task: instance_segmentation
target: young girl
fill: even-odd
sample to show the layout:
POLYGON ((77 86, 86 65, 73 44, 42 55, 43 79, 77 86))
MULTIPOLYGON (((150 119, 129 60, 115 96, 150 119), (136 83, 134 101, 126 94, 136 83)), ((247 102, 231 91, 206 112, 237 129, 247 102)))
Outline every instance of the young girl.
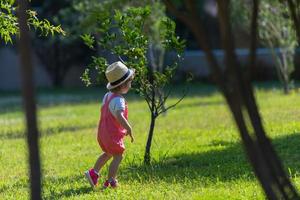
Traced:
POLYGON ((123 153, 125 149, 123 137, 128 134, 131 138, 131 142, 133 142, 134 138, 132 134, 132 129, 128 121, 128 111, 127 104, 122 94, 126 94, 131 87, 131 83, 133 79, 135 70, 129 69, 121 62, 115 62, 107 67, 105 74, 108 81, 107 88, 110 91, 104 95, 101 110, 101 116, 98 128, 98 134, 97 139, 100 146, 103 151, 102 155, 99 156, 93 168, 85 172, 85 175, 92 187, 97 185, 99 176, 99 172, 108 160, 113 159, 109 167, 108 179, 103 183, 103 188, 110 186, 114 188, 117 187, 118 183, 116 177, 119 165, 123 157, 123 153))

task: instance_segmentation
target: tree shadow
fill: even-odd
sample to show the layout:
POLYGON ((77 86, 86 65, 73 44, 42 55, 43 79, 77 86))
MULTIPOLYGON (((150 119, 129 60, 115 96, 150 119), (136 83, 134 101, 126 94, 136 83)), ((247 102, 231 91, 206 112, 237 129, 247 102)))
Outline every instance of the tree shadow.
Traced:
MULTIPOLYGON (((244 152, 240 143, 234 143, 223 140, 214 140, 205 146, 209 147, 213 147, 218 150, 213 150, 201 153, 183 153, 163 158, 158 161, 153 162, 151 166, 139 165, 135 163, 127 165, 127 167, 122 168, 118 177, 124 182, 132 183, 132 181, 138 181, 144 183, 162 182, 184 184, 188 181, 200 182, 204 185, 209 184, 213 184, 219 182, 228 182, 235 181, 240 179, 248 181, 253 181, 255 177, 250 165, 245 157, 244 152)), ((94 191, 86 181, 83 173, 73 173, 75 174, 62 177, 52 176, 47 175, 44 177, 43 194, 43 199, 60 199, 75 196, 85 195, 94 191)), ((278 137, 272 140, 274 146, 284 165, 285 170, 290 169, 291 174, 287 174, 291 177, 300 173, 300 133, 294 133, 286 136, 278 137)), ((0 188, 0 194, 4 193, 12 188, 28 188, 27 180, 21 179, 10 185, 5 185, 0 188)))
MULTIPOLYGON (((178 154, 174 156, 168 157, 152 163, 151 166, 139 165, 133 164, 122 170, 122 179, 137 180, 149 182, 156 180, 168 182, 174 182, 175 179, 177 183, 183 183, 187 180, 196 180, 205 183, 213 181, 218 181, 227 182, 234 181, 239 179, 254 180, 255 176, 249 163, 244 153, 242 145, 239 143, 230 143, 221 140, 219 141, 214 141, 210 144, 208 146, 218 147, 218 150, 214 150, 202 153, 182 154, 178 154)), ((300 142, 300 134, 292 134, 287 136, 275 138, 272 142, 274 145, 276 151, 281 159, 288 176, 292 176, 300 173, 300 150, 299 146, 300 142), (291 170, 292 174, 288 174, 288 169, 291 170)))
MULTIPOLYGON (((53 89, 39 90, 37 93, 37 103, 38 107, 43 108, 51 107, 61 105, 73 105, 91 103, 99 102, 99 106, 101 104, 102 98, 107 91, 104 87, 97 88, 96 87, 92 88, 88 88, 66 89, 53 89)), ((187 88, 189 88, 188 96, 192 97, 197 96, 206 96, 211 94, 217 92, 217 88, 215 86, 206 84, 195 83, 186 85, 184 84, 179 84, 173 85, 172 91, 172 97, 177 98, 181 97, 182 92, 187 88)), ((15 112, 22 112, 22 100, 20 92, 4 92, 0 96, 0 114, 3 114, 15 112)), ((126 100, 131 102, 143 100, 136 92, 132 91, 125 95, 126 100)))
POLYGON ((128 167, 124 173, 125 179, 139 179, 150 182, 154 180, 158 180, 168 182, 173 182, 175 179, 177 183, 182 183, 188 180, 215 181, 220 181, 224 182, 238 179, 245 176, 250 177, 252 180, 254 177, 242 151, 240 144, 226 144, 222 141, 215 141, 213 145, 220 144, 220 150, 212 150, 204 153, 180 154, 170 157, 165 158, 159 161, 152 162, 151 166, 141 165, 140 166, 134 165, 128 167))
POLYGON ((0 194, 5 194, 5 192, 13 190, 11 189, 14 188, 23 189, 28 187, 27 180, 23 179, 17 179, 19 180, 15 180, 15 182, 11 184, 3 185, 0 187, 0 194))
POLYGON ((44 186, 43 199, 50 199, 48 200, 56 199, 60 199, 73 196, 77 196, 87 194, 93 191, 93 190, 86 182, 85 178, 83 174, 76 174, 78 175, 63 177, 46 177, 44 182, 44 186), (52 188, 52 186, 60 186, 60 188, 54 189, 56 188, 52 188), (75 186, 71 183, 76 183, 84 183, 82 184, 78 184, 75 186), (65 188, 66 185, 68 185, 68 188, 65 188), (83 186, 80 185, 85 185, 83 186))
MULTIPOLYGON (((96 125, 90 125, 86 124, 88 125, 79 125, 65 126, 53 127, 49 127, 43 130, 40 130, 40 137, 49 136, 62 133, 65 132, 78 132, 78 131, 86 129, 95 127, 96 129, 96 125)), ((25 134, 24 130, 10 130, 3 133, 1 133, 0 136, 0 140, 8 140, 21 139, 25 139, 25 134)))
MULTIPOLYGON (((37 104, 39 108, 45 108, 62 105, 74 105, 92 103, 99 102, 99 107, 102 100, 103 95, 108 91, 103 87, 94 87, 90 88, 85 88, 63 89, 46 89, 38 90, 37 95, 37 104)), ((197 82, 186 84, 172 84, 170 87, 172 91, 170 97, 175 98, 181 98, 184 93, 184 91, 188 90, 187 97, 197 97, 210 96, 219 93, 218 88, 214 85, 205 83, 197 82)), ((15 112, 22 112, 22 101, 20 92, 4 92, 0 92, 0 114, 3 114, 15 112)), ((253 84, 256 89, 265 90, 271 90, 275 89, 281 90, 281 85, 277 82, 269 82, 263 83, 257 82, 253 84)), ((132 91, 125 95, 126 99, 130 102, 139 101, 144 101, 136 92, 132 91)), ((206 102, 203 106, 210 105, 210 102, 206 102)), ((204 104, 199 104, 200 107, 204 104)), ((296 85, 300 85, 299 83, 296 85)))
POLYGON ((176 109, 180 109, 189 108, 201 106, 201 107, 214 106, 222 106, 226 105, 225 101, 218 100, 210 101, 205 100, 207 101, 200 100, 202 101, 200 102, 195 102, 180 104, 176 107, 176 109))

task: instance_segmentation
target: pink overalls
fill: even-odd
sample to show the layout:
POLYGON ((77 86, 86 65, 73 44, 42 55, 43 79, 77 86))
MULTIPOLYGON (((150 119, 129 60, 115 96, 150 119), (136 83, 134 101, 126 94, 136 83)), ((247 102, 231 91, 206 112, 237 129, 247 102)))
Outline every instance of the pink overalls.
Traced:
MULTIPOLYGON (((101 116, 100 121, 98 127, 98 134, 97 139, 100 146, 103 151, 109 154, 121 154, 124 152, 125 148, 123 138, 124 137, 126 133, 126 129, 121 126, 117 120, 112 114, 109 109, 109 104, 111 100, 115 97, 120 96, 117 94, 112 93, 111 95, 106 97, 104 101, 104 105, 102 105, 101 112, 101 116)), ((127 101, 125 104, 124 118, 128 119, 128 110, 127 101)))

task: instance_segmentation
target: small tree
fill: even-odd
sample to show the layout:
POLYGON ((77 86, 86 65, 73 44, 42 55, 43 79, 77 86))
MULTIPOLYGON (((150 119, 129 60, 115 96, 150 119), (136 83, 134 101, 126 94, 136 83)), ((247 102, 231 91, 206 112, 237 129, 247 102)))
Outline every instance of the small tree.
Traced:
MULTIPOLYGON (((144 159, 144 164, 150 164, 150 154, 151 144, 154 132, 155 122, 158 116, 164 112, 174 107, 184 98, 185 94, 174 104, 165 108, 163 106, 167 100, 172 90, 172 87, 167 87, 171 80, 177 67, 178 60, 175 60, 172 66, 168 66, 162 71, 158 71, 149 66, 149 62, 146 55, 149 50, 150 45, 149 44, 150 41, 145 32, 146 28, 147 20, 151 14, 151 10, 149 6, 144 8, 138 7, 136 8, 132 7, 124 11, 115 10, 113 17, 107 11, 105 19, 98 28, 99 32, 93 34, 101 36, 97 44, 118 57, 129 66, 136 69, 136 77, 134 83, 134 88, 145 100, 149 108, 151 115, 151 122, 146 147, 144 159), (163 98, 161 92, 156 92, 159 91, 165 91, 163 98)), ((181 41, 175 34, 175 23, 168 18, 160 19, 159 25, 160 29, 160 40, 165 50, 174 52, 180 60, 184 47, 184 41, 181 41)), ((82 77, 82 79, 87 85, 91 84, 90 77, 90 69, 96 69, 100 78, 104 76, 107 65, 106 59, 102 57, 93 57, 93 63, 87 68, 82 77)), ((95 40, 93 36, 87 34, 82 36, 85 42, 89 47, 94 48, 95 40)))
MULTIPOLYGON (((261 1, 261 5, 259 11, 259 18, 258 23, 259 37, 264 45, 270 48, 273 60, 275 61, 275 65, 278 77, 283 86, 284 93, 288 93, 290 89, 291 83, 290 79, 291 75, 294 70, 294 65, 293 61, 294 57, 295 49, 297 45, 297 38, 295 30, 290 15, 287 2, 285 1, 280 2, 280 0, 276 1, 271 0, 261 1), (278 51, 275 49, 278 48, 278 51)), ((245 1, 240 1, 232 2, 231 6, 233 11, 231 14, 231 16, 234 22, 243 28, 247 30, 249 29, 251 20, 251 13, 250 9, 251 2, 245 1)))
POLYGON ((274 1, 268 2, 261 2, 260 16, 258 21, 260 29, 259 30, 259 35, 262 40, 271 50, 274 61, 275 59, 275 64, 277 71, 279 79, 283 85, 285 95, 289 93, 291 82, 290 78, 291 74, 294 70, 294 65, 293 61, 294 57, 295 49, 297 45, 297 38, 295 30, 293 26, 293 22, 289 16, 289 12, 287 3, 281 3, 274 1), (279 46, 279 52, 277 53, 274 49, 279 46))
MULTIPOLYGON (((162 44, 161 44, 159 27, 160 28, 159 22, 166 16, 164 4, 159 0, 141 0, 137 1, 125 0, 109 0, 105 1, 89 0, 74 0, 73 3, 73 7, 80 13, 80 21, 78 26, 82 28, 79 28, 79 30, 88 30, 92 32, 97 28, 97 24, 101 21, 105 20, 105 16, 103 14, 108 10, 113 11, 111 10, 117 9, 121 11, 125 10, 129 7, 138 7, 151 6, 151 15, 149 15, 147 19, 146 24, 144 24, 145 29, 144 34, 148 37, 149 43, 148 51, 149 65, 151 67, 156 71, 163 72, 163 68, 165 55, 165 50, 162 44)), ((163 98, 164 96, 164 92, 159 90, 155 92, 160 93, 160 97, 163 98)), ((165 105, 163 103, 162 108, 165 109, 165 105)))

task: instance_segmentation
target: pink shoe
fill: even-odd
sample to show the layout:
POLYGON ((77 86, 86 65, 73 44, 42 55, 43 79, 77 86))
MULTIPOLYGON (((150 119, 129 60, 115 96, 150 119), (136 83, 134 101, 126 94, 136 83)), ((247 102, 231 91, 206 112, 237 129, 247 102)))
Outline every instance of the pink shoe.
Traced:
POLYGON ((118 181, 115 179, 113 179, 110 183, 111 187, 114 188, 118 187, 118 181))
POLYGON ((94 169, 91 169, 85 172, 85 176, 89 182, 91 186, 92 188, 93 186, 93 188, 97 185, 99 176, 95 171, 94 169))
POLYGON ((108 180, 106 180, 103 184, 103 189, 105 189, 110 186, 108 185, 110 184, 108 180))
POLYGON ((103 189, 107 189, 105 188, 109 187, 109 185, 113 188, 119 187, 118 186, 118 181, 115 179, 111 179, 113 180, 106 180, 103 185, 103 189))

